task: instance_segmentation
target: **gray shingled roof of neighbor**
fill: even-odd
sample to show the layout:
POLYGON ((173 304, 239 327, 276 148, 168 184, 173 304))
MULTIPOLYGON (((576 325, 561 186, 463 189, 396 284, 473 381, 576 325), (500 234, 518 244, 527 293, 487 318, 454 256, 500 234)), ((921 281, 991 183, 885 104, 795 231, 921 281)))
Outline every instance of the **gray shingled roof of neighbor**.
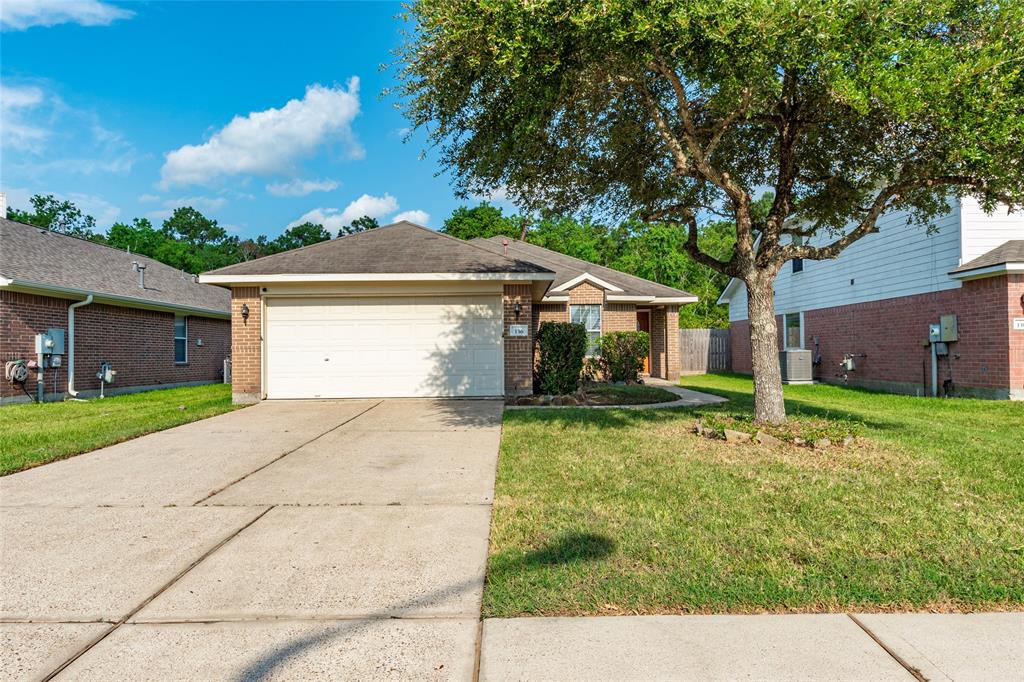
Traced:
POLYGON ((979 257, 951 271, 950 274, 966 272, 1011 263, 1024 263, 1024 240, 1010 240, 991 250, 979 257))
MULTIPOLYGON (((693 294, 632 275, 565 255, 558 252, 518 240, 508 239, 508 253, 551 269, 555 271, 556 276, 550 288, 555 289, 586 273, 615 286, 623 290, 614 294, 621 296, 652 296, 662 298, 697 298, 693 294)), ((499 236, 485 239, 479 238, 470 241, 498 253, 503 253, 505 238, 499 236)), ((549 295, 556 293, 549 290, 549 295)))
POLYGON ((222 288, 194 282, 191 275, 147 257, 30 225, 0 218, 0 285, 81 296, 91 293, 98 299, 143 307, 163 307, 219 317, 230 317, 230 292, 222 288), (133 260, 145 266, 145 290, 139 287, 139 276, 132 266, 133 260))
POLYGON ((203 276, 267 276, 276 275, 440 273, 473 274, 498 274, 511 273, 540 275, 539 279, 550 279, 551 270, 519 258, 510 258, 473 244, 406 221, 389 225, 207 272, 203 276))

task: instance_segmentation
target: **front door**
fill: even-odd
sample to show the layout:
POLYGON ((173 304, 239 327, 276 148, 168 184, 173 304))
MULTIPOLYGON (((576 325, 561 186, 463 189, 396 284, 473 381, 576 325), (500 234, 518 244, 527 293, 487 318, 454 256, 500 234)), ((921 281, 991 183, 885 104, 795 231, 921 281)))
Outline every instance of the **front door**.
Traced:
MULTIPOLYGON (((650 311, 637 311, 637 331, 646 332, 650 338, 650 311)), ((643 373, 648 374, 650 373, 650 347, 648 356, 644 358, 643 369, 643 373)))

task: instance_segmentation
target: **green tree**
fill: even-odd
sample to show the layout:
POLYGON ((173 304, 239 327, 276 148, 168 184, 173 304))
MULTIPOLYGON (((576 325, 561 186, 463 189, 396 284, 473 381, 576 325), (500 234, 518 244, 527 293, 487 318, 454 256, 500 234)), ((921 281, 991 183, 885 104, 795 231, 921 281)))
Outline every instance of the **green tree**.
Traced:
POLYGON ((748 295, 757 422, 784 422, 773 292, 775 275, 790 258, 829 259, 876 228, 880 214, 902 208, 923 224, 946 209, 948 195, 975 195, 990 210, 1000 201, 1018 208, 1024 203, 1024 46, 1024 2, 987 0, 818 0, 719 0, 713 3, 672 0, 556 0, 525 3, 514 0, 415 0, 407 11, 414 28, 399 55, 406 115, 415 127, 426 128, 459 192, 482 194, 501 186, 524 209, 597 209, 680 227, 687 253, 700 264, 744 282, 748 295), (698 216, 703 208, 725 213, 736 228, 736 241, 731 253, 719 258, 701 250, 698 216), (756 220, 750 207, 760 187, 771 187, 775 199, 765 220, 756 220))
POLYGON ((477 238, 487 238, 502 235, 512 238, 518 237, 521 231, 521 225, 517 225, 514 219, 504 216, 502 209, 487 202, 482 202, 478 206, 471 208, 464 206, 458 207, 444 222, 440 231, 451 236, 466 240, 477 238))
POLYGON ((376 218, 365 215, 354 220, 347 226, 341 228, 336 236, 340 237, 354 234, 379 227, 379 223, 376 218))
POLYGON ((36 194, 29 199, 34 210, 26 211, 13 208, 8 210, 8 219, 34 225, 73 236, 85 238, 95 238, 94 230, 97 225, 93 216, 85 214, 72 202, 68 200, 60 200, 51 194, 44 195, 36 194))
POLYGON ((156 255, 170 238, 162 231, 155 228, 148 218, 134 218, 131 223, 116 222, 109 229, 104 240, 108 245, 143 255, 156 258, 156 255))
POLYGON ((290 250, 332 239, 331 234, 321 224, 306 222, 287 229, 278 237, 270 243, 270 249, 275 252, 290 250))
POLYGON ((220 227, 215 219, 208 218, 192 207, 178 207, 164 222, 161 230, 167 238, 153 257, 174 267, 193 273, 219 268, 239 261, 237 238, 230 237, 224 229, 220 227))

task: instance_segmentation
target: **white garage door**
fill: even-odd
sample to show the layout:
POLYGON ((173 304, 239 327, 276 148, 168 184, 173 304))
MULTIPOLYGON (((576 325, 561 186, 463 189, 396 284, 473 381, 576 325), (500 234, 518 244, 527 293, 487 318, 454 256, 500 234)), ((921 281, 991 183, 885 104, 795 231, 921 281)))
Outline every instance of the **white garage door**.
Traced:
POLYGON ((311 398, 470 396, 497 396, 503 393, 502 305, 500 296, 485 296, 292 299, 268 299, 266 312, 267 394, 270 399, 311 398))

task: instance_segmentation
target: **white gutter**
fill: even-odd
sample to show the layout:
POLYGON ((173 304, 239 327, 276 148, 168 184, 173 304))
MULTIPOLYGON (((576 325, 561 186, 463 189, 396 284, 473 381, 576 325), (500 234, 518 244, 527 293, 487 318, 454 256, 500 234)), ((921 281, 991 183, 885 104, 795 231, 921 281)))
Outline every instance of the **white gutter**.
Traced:
POLYGON ((17 280, 0 277, 0 288, 6 288, 27 293, 60 294, 71 296, 81 296, 96 295, 96 303, 109 303, 114 305, 167 312, 174 312, 207 317, 230 319, 230 312, 222 310, 203 308, 163 302, 156 300, 101 293, 91 292, 75 288, 47 284, 25 280, 17 280))
POLYGON ((74 388, 74 369, 75 309, 81 307, 91 304, 93 301, 93 294, 88 294, 85 300, 72 304, 68 308, 68 357, 67 361, 68 383, 67 392, 72 398, 77 397, 78 393, 74 388))
POLYGON ((993 276, 999 276, 1005 274, 1011 274, 1024 273, 1024 263, 1011 262, 1007 262, 990 266, 974 268, 970 270, 954 271, 949 273, 950 277, 961 280, 968 280, 993 276))

